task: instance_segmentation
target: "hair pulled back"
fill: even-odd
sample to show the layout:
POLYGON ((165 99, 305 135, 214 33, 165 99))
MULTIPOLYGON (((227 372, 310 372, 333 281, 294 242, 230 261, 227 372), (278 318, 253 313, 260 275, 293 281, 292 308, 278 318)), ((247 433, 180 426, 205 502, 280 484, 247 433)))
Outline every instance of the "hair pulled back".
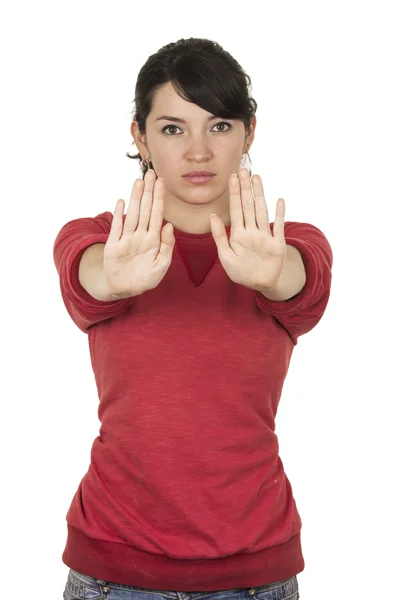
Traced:
MULTIPOLYGON (((138 74, 135 91, 133 120, 137 121, 140 133, 144 135, 146 131, 146 120, 152 108, 153 98, 158 88, 170 82, 176 91, 182 98, 199 106, 217 117, 241 120, 247 132, 253 116, 257 109, 257 103, 250 95, 251 80, 236 60, 215 41, 201 38, 182 39, 161 47, 155 54, 150 55, 138 74)), ((143 178, 149 168, 139 153, 131 156, 127 151, 126 156, 133 159, 138 159, 143 178)))

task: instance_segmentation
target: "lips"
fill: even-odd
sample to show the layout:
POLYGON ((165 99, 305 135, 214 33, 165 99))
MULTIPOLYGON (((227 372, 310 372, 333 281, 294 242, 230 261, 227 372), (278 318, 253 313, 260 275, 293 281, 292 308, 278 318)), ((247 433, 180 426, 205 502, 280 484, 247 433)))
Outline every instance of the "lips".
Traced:
POLYGON ((183 175, 183 177, 208 177, 216 175, 212 172, 203 170, 204 171, 192 171, 183 175))

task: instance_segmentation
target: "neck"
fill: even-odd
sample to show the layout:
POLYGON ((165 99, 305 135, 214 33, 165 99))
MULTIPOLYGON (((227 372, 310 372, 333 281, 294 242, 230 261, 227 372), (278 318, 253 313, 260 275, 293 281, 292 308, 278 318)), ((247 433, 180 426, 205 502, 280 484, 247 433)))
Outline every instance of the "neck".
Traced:
POLYGON ((164 219, 171 223, 177 229, 183 232, 195 234, 199 234, 211 232, 210 219, 208 219, 213 212, 222 220, 225 226, 230 225, 229 197, 226 203, 224 199, 222 203, 219 197, 216 202, 196 204, 179 199, 166 197, 164 203, 164 219))

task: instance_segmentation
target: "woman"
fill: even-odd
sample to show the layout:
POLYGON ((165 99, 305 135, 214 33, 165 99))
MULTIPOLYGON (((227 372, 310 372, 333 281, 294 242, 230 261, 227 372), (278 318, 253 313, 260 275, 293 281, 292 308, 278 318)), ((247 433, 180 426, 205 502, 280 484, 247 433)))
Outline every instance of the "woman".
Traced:
POLYGON ((320 321, 330 297, 332 250, 323 232, 309 223, 284 222, 284 200, 278 200, 274 223, 270 225, 260 177, 240 166, 254 139, 256 102, 248 95, 249 78, 236 61, 214 41, 193 38, 166 45, 148 59, 139 74, 136 86, 136 109, 131 128, 141 166, 142 178, 135 180, 126 216, 123 199, 117 202, 115 211, 70 221, 59 232, 53 249, 64 305, 77 326, 88 335, 91 358, 99 395, 100 434, 93 442, 90 465, 76 492, 66 517, 68 536, 62 560, 70 569, 63 599, 83 597, 134 600, 153 598, 262 599, 299 598, 297 575, 305 568, 300 541, 301 521, 279 453, 274 418, 296 339, 309 331, 320 321), (202 178, 195 171, 211 172, 202 178))

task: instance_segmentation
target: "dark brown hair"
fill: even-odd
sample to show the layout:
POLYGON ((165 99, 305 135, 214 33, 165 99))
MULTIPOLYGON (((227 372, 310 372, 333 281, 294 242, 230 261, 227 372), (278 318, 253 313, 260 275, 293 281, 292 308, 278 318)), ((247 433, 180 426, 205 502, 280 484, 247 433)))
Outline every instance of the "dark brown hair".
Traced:
MULTIPOLYGON (((135 112, 133 111, 132 120, 136 120, 141 134, 146 134, 146 120, 152 108, 153 97, 158 88, 170 82, 180 96, 218 117, 241 120, 247 132, 253 116, 257 109, 257 103, 250 95, 251 80, 236 60, 217 43, 208 39, 196 38, 181 39, 166 45, 148 58, 138 74, 135 90, 135 112)), ((131 156, 127 151, 126 156, 139 160, 143 178, 148 169, 143 163, 140 153, 131 156)))

